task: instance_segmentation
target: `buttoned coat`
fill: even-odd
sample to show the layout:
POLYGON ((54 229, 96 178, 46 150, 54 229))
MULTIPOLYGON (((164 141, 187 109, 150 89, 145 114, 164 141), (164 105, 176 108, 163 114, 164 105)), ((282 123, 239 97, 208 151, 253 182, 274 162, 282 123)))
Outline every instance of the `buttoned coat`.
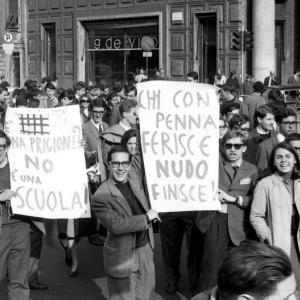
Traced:
MULTIPOLYGON (((250 221, 258 237, 261 241, 265 241, 282 249, 289 255, 291 251, 291 235, 292 205, 291 196, 281 177, 275 173, 258 182, 254 192, 253 202, 251 208, 250 217, 250 221)), ((300 211, 300 179, 296 179, 294 182, 294 200, 299 214, 300 211)), ((299 246, 299 224, 298 226, 297 241, 299 246)))
MULTIPOLYGON (((87 144, 87 149, 85 149, 86 156, 87 160, 87 164, 88 168, 91 164, 90 162, 91 156, 91 152, 96 151, 98 155, 99 166, 101 175, 101 179, 102 183, 106 178, 106 169, 104 165, 103 159, 102 146, 102 141, 99 132, 92 122, 90 119, 87 123, 83 124, 83 136, 85 137, 87 144)), ((103 126, 103 130, 105 131, 108 129, 108 125, 104 122, 102 122, 103 126)))
MULTIPOLYGON (((106 274, 112 277, 123 278, 127 277, 132 273, 134 265, 134 258, 136 238, 136 232, 144 230, 147 230, 149 241, 152 248, 154 247, 154 243, 153 232, 151 223, 148 224, 145 215, 133 215, 130 206, 111 178, 110 178, 100 186, 94 195, 92 203, 92 208, 97 216, 108 231, 108 235, 103 248, 103 257, 106 274)), ((133 169, 132 174, 128 179, 131 190, 146 212, 150 209, 149 205, 142 186, 142 178, 133 169)))
MULTIPOLYGON (((246 210, 252 202, 252 193, 258 177, 258 172, 256 166, 253 165, 244 160, 243 161, 234 179, 233 169, 229 161, 224 162, 220 158, 219 165, 219 189, 233 196, 243 196, 243 202, 242 207, 232 204, 227 204, 228 224, 228 230, 230 238, 234 245, 239 245, 246 238, 246 234, 249 229, 248 215, 246 214, 246 210)), ((201 232, 205 233, 213 220, 214 215, 216 211, 198 212, 196 219, 196 224, 201 232)))

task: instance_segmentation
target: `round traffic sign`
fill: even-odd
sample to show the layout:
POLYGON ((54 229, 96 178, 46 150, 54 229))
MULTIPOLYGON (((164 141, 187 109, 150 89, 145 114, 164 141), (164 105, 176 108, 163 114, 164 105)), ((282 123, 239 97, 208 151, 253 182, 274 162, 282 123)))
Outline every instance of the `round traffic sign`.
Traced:
POLYGON ((143 36, 141 40, 141 46, 144 51, 151 51, 155 46, 154 39, 152 37, 148 36, 143 36))
POLYGON ((13 39, 13 37, 11 33, 8 32, 4 34, 4 41, 8 43, 11 43, 13 39))

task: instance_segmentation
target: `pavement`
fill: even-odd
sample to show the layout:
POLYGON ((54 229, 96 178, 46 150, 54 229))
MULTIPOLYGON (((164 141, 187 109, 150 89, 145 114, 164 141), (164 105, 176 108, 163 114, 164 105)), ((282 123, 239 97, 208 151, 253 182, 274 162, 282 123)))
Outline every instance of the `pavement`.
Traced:
MULTIPOLYGON (((88 239, 83 237, 78 246, 78 255, 80 264, 78 276, 73 278, 69 277, 69 267, 66 266, 64 260, 64 252, 57 239, 53 239, 49 246, 46 241, 43 247, 42 256, 40 262, 40 281, 50 286, 47 290, 35 290, 31 291, 31 296, 32 300, 67 300, 71 299, 78 300, 104 300, 108 299, 108 292, 103 265, 102 256, 102 247, 89 244, 88 239)), ((158 234, 155 234, 155 250, 154 255, 156 271, 156 293, 152 300, 186 300, 190 298, 188 288, 188 284, 185 265, 186 261, 186 250, 184 246, 183 247, 181 270, 182 270, 182 275, 179 286, 179 293, 172 295, 166 294, 164 290, 166 283, 163 262, 161 255, 160 240, 158 234)), ((0 286, 0 299, 4 300, 8 299, 4 286, 0 286)))

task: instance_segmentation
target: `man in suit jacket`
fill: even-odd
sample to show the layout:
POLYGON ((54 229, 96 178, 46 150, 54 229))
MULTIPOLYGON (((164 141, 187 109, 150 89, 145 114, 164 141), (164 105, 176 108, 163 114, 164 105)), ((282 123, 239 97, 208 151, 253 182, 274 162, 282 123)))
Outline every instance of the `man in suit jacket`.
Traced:
POLYGON ((113 146, 108 155, 109 179, 100 186, 93 197, 92 207, 97 216, 104 225, 108 232, 107 238, 103 249, 103 258, 110 296, 110 299, 151 299, 151 295, 154 289, 155 281, 155 276, 153 256, 154 241, 151 221, 159 220, 158 213, 150 208, 143 189, 141 171, 136 169, 130 170, 131 166, 130 155, 128 151, 120 146, 113 146), (133 175, 129 176, 130 171, 133 175))
POLYGON ((269 160, 273 147, 279 143, 279 142, 283 142, 288 135, 296 132, 298 121, 297 123, 297 118, 296 114, 294 110, 290 108, 282 108, 279 114, 275 117, 279 131, 279 132, 276 136, 266 140, 259 144, 258 147, 256 157, 256 165, 258 168, 260 176, 268 174, 269 160))
POLYGON ((104 100, 100 99, 95 99, 92 104, 92 118, 88 122, 83 125, 83 134, 87 144, 85 151, 87 167, 89 167, 97 162, 95 161, 98 160, 99 164, 101 180, 103 182, 106 178, 106 172, 103 161, 102 146, 101 135, 102 137, 103 132, 107 131, 109 127, 108 124, 102 121, 103 116, 106 108, 106 104, 104 100))
POLYGON ((270 76, 266 77, 265 76, 264 82, 264 86, 266 87, 278 85, 279 83, 276 77, 274 72, 272 71, 270 71, 270 76))
POLYGON ((244 240, 249 232, 248 219, 246 211, 250 204, 252 199, 252 192, 258 176, 257 168, 253 165, 243 160, 243 154, 246 150, 245 139, 242 133, 237 131, 231 131, 226 134, 222 140, 222 146, 224 149, 224 156, 220 157, 219 170, 219 184, 218 197, 223 206, 221 212, 211 211, 198 212, 195 223, 202 235, 202 256, 199 271, 199 276, 197 289, 194 289, 194 293, 203 291, 216 285, 217 277, 217 272, 224 258, 229 247, 237 246, 244 240))

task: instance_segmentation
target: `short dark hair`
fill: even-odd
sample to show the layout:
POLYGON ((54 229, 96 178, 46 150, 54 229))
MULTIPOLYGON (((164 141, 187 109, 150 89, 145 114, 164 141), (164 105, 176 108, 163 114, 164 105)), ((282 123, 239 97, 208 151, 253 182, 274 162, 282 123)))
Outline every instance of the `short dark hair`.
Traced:
POLYGON ((95 98, 97 99, 93 100, 92 105, 92 107, 102 107, 106 109, 107 105, 106 107, 106 102, 101 98, 95 98))
POLYGON ((70 100, 73 100, 75 96, 75 94, 73 90, 71 89, 67 89, 65 90, 61 93, 59 94, 58 99, 60 101, 65 97, 66 97, 70 100))
POLYGON ((194 71, 192 71, 188 73, 187 76, 187 77, 191 77, 195 80, 198 80, 199 76, 198 77, 198 72, 194 71))
POLYGON ((111 160, 112 154, 115 153, 120 152, 129 154, 128 155, 130 160, 131 156, 128 150, 122 146, 120 145, 115 145, 117 146, 113 146, 108 153, 107 160, 107 162, 110 162, 111 160))
POLYGON ((5 138, 6 140, 6 145, 9 147, 11 144, 11 140, 6 133, 2 130, 0 130, 0 138, 5 138))
POLYGON ((225 84, 222 88, 223 91, 229 92, 234 95, 235 93, 236 95, 237 90, 235 86, 231 84, 225 84))
POLYGON ((220 110, 222 115, 226 115, 228 113, 234 111, 232 110, 240 109, 240 104, 237 102, 230 101, 228 102, 224 102, 226 103, 222 104, 220 110))
POLYGON ((86 88, 86 84, 82 81, 78 81, 74 86, 75 93, 77 90, 80 90, 84 88, 86 88))
POLYGON ((274 112, 271 107, 270 107, 266 105, 261 105, 263 106, 259 106, 255 111, 254 116, 254 124, 255 128, 258 124, 258 123, 257 119, 260 118, 262 119, 265 118, 268 113, 274 115, 275 117, 274 112))
POLYGON ((275 116, 275 118, 276 122, 281 123, 283 119, 287 118, 291 116, 293 116, 297 118, 296 112, 293 109, 289 108, 282 108, 282 109, 278 111, 278 112, 275 116))
POLYGON ((3 86, 0 85, 0 94, 5 91, 6 93, 8 91, 7 87, 3 86))
POLYGON ((279 89, 271 89, 268 94, 268 99, 270 100, 277 101, 281 101, 283 100, 283 96, 280 91, 279 89))
POLYGON ((55 85, 51 82, 48 82, 45 87, 45 91, 47 89, 56 90, 56 89, 55 85))
POLYGON ((228 252, 227 256, 224 260, 218 273, 217 285, 220 298, 226 300, 233 299, 239 295, 244 294, 248 294, 258 298, 264 298, 273 294, 277 288, 277 284, 289 277, 293 274, 292 267, 288 257, 284 251, 277 247, 254 241, 248 241, 242 243, 240 246, 231 248, 228 252))
POLYGON ((229 127, 230 129, 234 129, 235 126, 238 126, 239 127, 244 124, 248 122, 250 122, 249 117, 245 115, 241 114, 239 114, 232 116, 232 117, 229 122, 229 127))
POLYGON ((255 92, 262 94, 264 90, 264 86, 262 82, 261 81, 257 81, 253 84, 253 88, 255 92))
POLYGON ((300 141, 300 134, 298 133, 293 133, 289 134, 285 139, 285 142, 289 143, 291 141, 300 141))
POLYGON ((288 151, 293 154, 296 161, 296 169, 292 175, 293 177, 298 176, 297 170, 299 170, 300 164, 299 158, 296 152, 290 144, 285 141, 274 146, 271 152, 269 160, 269 168, 272 173, 273 173, 277 170, 274 164, 274 160, 276 151, 280 148, 284 149, 288 151))
POLYGON ((126 131, 123 135, 121 139, 121 146, 127 149, 127 143, 130 138, 138 136, 137 135, 136 129, 130 129, 126 131))
POLYGON ((243 143, 245 143, 245 136, 239 131, 235 130, 231 130, 227 132, 223 137, 221 142, 222 146, 224 146, 227 140, 228 141, 230 139, 236 138, 240 138, 243 143))
POLYGON ((125 100, 120 104, 119 109, 119 113, 120 111, 121 118, 123 118, 123 114, 124 112, 128 112, 132 109, 130 108, 135 108, 138 104, 139 103, 135 100, 125 100))
POLYGON ((135 86, 131 85, 127 85, 126 87, 125 85, 125 93, 126 95, 132 91, 134 91, 136 96, 137 94, 137 90, 135 86))

